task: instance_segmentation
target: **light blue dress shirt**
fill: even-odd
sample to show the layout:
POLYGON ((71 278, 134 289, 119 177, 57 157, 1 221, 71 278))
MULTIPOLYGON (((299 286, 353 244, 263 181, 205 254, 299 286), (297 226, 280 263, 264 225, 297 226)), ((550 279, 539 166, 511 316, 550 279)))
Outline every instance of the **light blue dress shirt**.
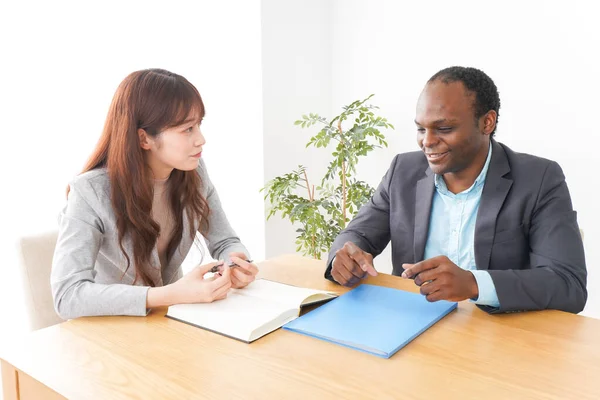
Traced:
POLYGON ((454 263, 463 269, 471 271, 475 278, 478 286, 479 294, 478 298, 473 300, 476 304, 499 307, 499 302, 493 281, 489 273, 484 270, 477 270, 475 261, 474 246, 474 240, 476 220, 486 176, 491 158, 492 147, 490 144, 488 155, 483 169, 471 187, 459 193, 455 194, 449 191, 442 176, 436 174, 434 180, 436 189, 434 194, 430 219, 428 236, 426 244, 424 258, 428 259, 436 256, 445 255, 454 263))

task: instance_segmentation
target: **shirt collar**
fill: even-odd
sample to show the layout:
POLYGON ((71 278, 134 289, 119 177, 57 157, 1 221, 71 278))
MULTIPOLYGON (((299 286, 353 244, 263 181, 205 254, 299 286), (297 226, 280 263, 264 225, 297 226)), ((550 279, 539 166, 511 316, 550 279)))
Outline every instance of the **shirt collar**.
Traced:
MULTIPOLYGON (((460 193, 467 193, 474 189, 473 188, 481 186, 485 181, 485 180, 491 159, 492 151, 492 142, 490 141, 488 153, 484 166, 482 170, 474 182, 472 186, 460 193)), ((437 190, 444 192, 449 192, 446 185, 444 180, 443 180, 441 175, 435 174, 434 179, 435 186, 437 190)))

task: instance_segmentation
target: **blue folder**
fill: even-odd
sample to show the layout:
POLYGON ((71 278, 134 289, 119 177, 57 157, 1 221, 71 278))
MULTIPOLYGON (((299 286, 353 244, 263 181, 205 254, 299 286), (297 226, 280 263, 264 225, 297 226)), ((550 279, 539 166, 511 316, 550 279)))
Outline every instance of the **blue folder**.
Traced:
POLYGON ((428 302, 423 295, 385 287, 363 284, 314 310, 284 325, 284 329, 310 336, 382 357, 388 358, 457 307, 457 303, 448 301, 428 302))

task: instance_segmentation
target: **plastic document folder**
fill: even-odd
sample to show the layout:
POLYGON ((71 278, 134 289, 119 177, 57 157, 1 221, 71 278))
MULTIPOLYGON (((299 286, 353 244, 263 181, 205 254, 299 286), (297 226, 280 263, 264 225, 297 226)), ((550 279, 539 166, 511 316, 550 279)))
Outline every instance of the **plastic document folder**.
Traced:
POLYGON ((423 295, 385 287, 363 284, 320 307, 284 325, 284 329, 310 336, 385 358, 387 359, 457 307, 457 303, 448 301, 428 302, 423 295))

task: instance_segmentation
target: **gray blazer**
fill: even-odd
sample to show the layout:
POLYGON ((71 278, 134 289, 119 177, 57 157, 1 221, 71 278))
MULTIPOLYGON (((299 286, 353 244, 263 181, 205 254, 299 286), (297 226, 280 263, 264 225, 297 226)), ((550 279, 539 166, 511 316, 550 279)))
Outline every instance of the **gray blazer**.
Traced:
MULTIPOLYGON (((127 262, 119 247, 115 217, 110 199, 110 184, 106 169, 99 169, 77 176, 71 183, 67 204, 60 214, 58 239, 53 259, 51 282, 55 308, 58 314, 65 319, 87 316, 108 315, 146 315, 146 295, 149 288, 137 283, 133 285, 135 274, 131 242, 125 236, 124 247, 133 262, 121 280, 127 262)), ((210 231, 205 239, 211 256, 216 259, 226 259, 231 252, 241 252, 250 255, 231 227, 224 213, 217 193, 208 176, 204 163, 200 161, 197 171, 201 176, 203 184, 202 192, 210 206, 209 223, 210 231)), ((150 273, 154 280, 165 285, 177 281, 182 275, 181 264, 194 242, 190 237, 187 217, 184 213, 183 238, 166 267, 161 271, 157 248, 153 252, 150 273)))
MULTIPOLYGON (((576 313, 583 309, 587 299, 586 281, 587 275, 582 241, 563 172, 556 162, 525 154, 516 153, 504 145, 492 140, 493 150, 476 222, 474 250, 477 268, 489 272, 494 283, 500 304, 500 309, 483 306, 479 307, 489 312, 503 312, 548 309, 556 309, 576 313)), ((332 245, 325 277, 332 280, 330 272, 332 259, 346 241, 351 241, 375 256, 381 253, 391 239, 393 275, 402 275, 402 263, 414 263, 423 260, 434 191, 434 175, 421 151, 397 155, 371 200, 363 206, 345 230, 341 232, 332 245)))

